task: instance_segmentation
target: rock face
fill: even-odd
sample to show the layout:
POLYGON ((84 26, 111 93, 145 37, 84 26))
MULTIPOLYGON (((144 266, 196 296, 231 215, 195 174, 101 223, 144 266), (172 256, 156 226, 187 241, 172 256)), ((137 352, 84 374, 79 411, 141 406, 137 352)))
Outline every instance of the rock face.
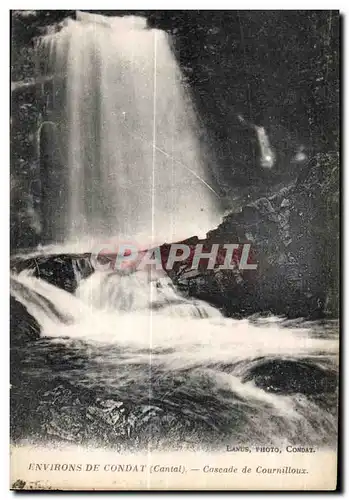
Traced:
MULTIPOLYGON (((257 270, 219 270, 217 264, 213 270, 204 269, 192 270, 191 259, 179 263, 167 273, 184 294, 205 300, 221 309, 226 315, 239 317, 257 313, 269 313, 291 317, 319 318, 325 316, 334 317, 338 316, 339 200, 339 160, 336 154, 316 155, 303 171, 296 182, 268 198, 264 197, 242 207, 240 211, 229 213, 217 228, 208 233, 205 241, 194 237, 184 242, 194 248, 198 242, 210 248, 212 244, 250 243, 257 270)), ((12 266, 16 273, 28 267, 33 269, 34 275, 70 292, 74 292, 80 279, 88 277, 94 270, 90 254, 74 255, 43 256, 30 259, 13 259, 12 266)), ((161 251, 163 258, 168 252, 169 245, 162 245, 161 251)))
POLYGON ((25 269, 29 269, 33 270, 33 275, 45 280, 51 284, 72 293, 76 290, 79 279, 84 279, 94 272, 94 269, 91 262, 91 253, 84 254, 66 254, 49 256, 45 255, 27 259, 17 258, 13 258, 11 267, 14 272, 19 273, 25 269))
POLYGON ((15 298, 11 296, 10 302, 11 334, 11 345, 20 345, 24 342, 28 340, 32 340, 40 338, 40 327, 35 319, 30 315, 22 304, 18 302, 15 298))
POLYGON ((80 387, 76 387, 63 380, 59 384, 43 380, 40 386, 33 386, 23 380, 12 386, 11 415, 12 439, 15 441, 28 438, 28 434, 38 442, 83 444, 92 442, 98 446, 111 446, 116 451, 137 449, 141 445, 154 448, 161 447, 162 436, 183 432, 182 446, 195 448, 195 443, 199 441, 200 432, 215 432, 214 426, 206 422, 204 418, 194 427, 189 415, 183 415, 182 423, 178 417, 178 408, 161 408, 161 405, 137 403, 125 403, 119 400, 98 397, 94 392, 80 387), (188 438, 188 429, 192 431, 192 436, 188 438), (23 395, 23 385, 27 391, 23 395))
POLYGON ((300 175, 296 183, 267 198, 261 198, 254 202, 243 207, 239 213, 231 213, 225 217, 221 225, 207 235, 206 243, 250 243, 255 255, 258 266, 256 271, 208 271, 198 277, 185 279, 186 270, 182 268, 180 277, 174 275, 174 281, 180 283, 190 293, 214 303, 222 308, 227 315, 251 314, 258 312, 265 312, 292 317, 304 316, 313 318, 324 315, 337 316, 338 312, 339 204, 339 162, 337 154, 316 155, 300 175))

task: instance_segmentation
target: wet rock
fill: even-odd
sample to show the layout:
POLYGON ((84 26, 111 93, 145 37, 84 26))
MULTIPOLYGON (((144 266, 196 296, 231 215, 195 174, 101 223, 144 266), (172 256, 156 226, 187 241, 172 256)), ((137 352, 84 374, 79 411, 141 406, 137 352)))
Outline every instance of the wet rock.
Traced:
POLYGON ((30 315, 25 307, 13 297, 11 295, 10 302, 10 322, 11 344, 20 344, 29 340, 36 339, 40 337, 40 327, 37 321, 30 315))
POLYGON ((331 393, 336 392, 338 383, 338 378, 336 372, 322 369, 309 362, 286 360, 273 360, 261 363, 252 369, 244 379, 244 382, 253 380, 257 386, 269 392, 287 394, 300 393, 306 395, 311 395, 331 393))
POLYGON ((205 241, 207 245, 214 243, 242 243, 250 242, 254 259, 258 266, 256 271, 204 271, 198 276, 184 282, 183 262, 181 276, 172 276, 174 281, 179 283, 182 289, 190 295, 202 298, 218 306, 228 315, 237 316, 260 312, 297 317, 301 316, 316 318, 324 315, 336 317, 338 313, 338 303, 339 201, 339 162, 337 153, 316 155, 301 173, 300 178, 292 185, 281 189, 268 198, 262 198, 245 206, 238 213, 231 213, 226 216, 219 227, 209 232, 205 241))
POLYGON ((19 273, 25 269, 31 269, 35 277, 46 280, 48 282, 73 294, 80 280, 89 277, 94 271, 91 261, 91 253, 84 254, 76 254, 44 255, 26 259, 21 257, 12 258, 11 267, 14 272, 19 273))

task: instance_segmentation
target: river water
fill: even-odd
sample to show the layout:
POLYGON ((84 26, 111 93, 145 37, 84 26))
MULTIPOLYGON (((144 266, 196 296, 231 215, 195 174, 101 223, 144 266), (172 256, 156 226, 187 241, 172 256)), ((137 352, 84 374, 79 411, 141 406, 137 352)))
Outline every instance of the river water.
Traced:
POLYGON ((74 295, 30 275, 26 270, 11 280, 12 294, 40 324, 41 338, 15 349, 13 361, 30 394, 41 393, 36 404, 40 406, 45 399, 43 416, 33 416, 43 425, 36 432, 42 436, 47 432, 47 421, 64 418, 61 433, 51 430, 45 437, 59 439, 76 426, 80 429, 78 435, 71 432, 68 441, 87 442, 96 440, 99 432, 89 434, 80 416, 95 407, 92 420, 108 413, 111 420, 107 426, 105 441, 109 444, 129 439, 134 443, 153 441, 164 446, 180 447, 191 443, 214 446, 222 443, 280 445, 287 443, 309 445, 334 446, 336 442, 337 416, 338 326, 335 322, 308 322, 271 317, 254 317, 239 320, 223 317, 219 310, 203 302, 183 297, 165 274, 140 272, 124 275, 113 272, 96 272, 80 283, 74 295), (110 436, 118 404, 124 407, 129 436, 110 436), (128 420, 139 418, 143 423, 136 433, 128 420), (151 416, 140 418, 143 411, 151 416))

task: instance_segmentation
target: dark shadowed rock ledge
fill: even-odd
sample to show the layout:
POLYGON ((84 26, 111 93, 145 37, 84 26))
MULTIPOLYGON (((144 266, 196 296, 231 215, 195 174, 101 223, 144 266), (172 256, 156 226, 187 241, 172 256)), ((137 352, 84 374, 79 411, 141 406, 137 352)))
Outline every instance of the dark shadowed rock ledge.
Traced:
POLYGON ((212 243, 250 243, 258 266, 256 271, 208 271, 198 278, 185 278, 186 273, 183 268, 181 274, 172 278, 191 294, 210 301, 221 307, 227 315, 244 315, 259 312, 271 313, 291 317, 309 317, 313 318, 325 316, 334 317, 338 316, 339 264, 339 163, 337 154, 316 155, 301 173, 296 183, 279 191, 268 198, 261 198, 254 202, 243 207, 239 213, 231 213, 224 217, 222 224, 207 235, 208 246, 212 243))

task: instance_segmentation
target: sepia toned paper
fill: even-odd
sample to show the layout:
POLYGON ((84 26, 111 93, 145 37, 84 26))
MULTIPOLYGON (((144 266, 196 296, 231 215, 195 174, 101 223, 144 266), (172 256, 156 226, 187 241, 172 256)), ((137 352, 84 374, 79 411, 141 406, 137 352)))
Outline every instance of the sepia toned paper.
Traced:
POLYGON ((16 10, 11 12, 11 100, 10 283, 11 413, 10 488, 14 490, 215 490, 334 491, 337 487, 339 335, 339 65, 340 15, 338 11, 228 11, 16 10))
POLYGON ((68 447, 63 450, 23 446, 12 448, 12 479, 17 478, 13 487, 30 489, 117 490, 133 489, 138 490, 154 489, 159 490, 224 490, 228 489, 245 490, 334 490, 336 486, 336 473, 337 463, 335 451, 318 450, 312 454, 287 454, 284 449, 278 454, 261 455, 252 450, 249 455, 234 454, 228 455, 226 451, 194 453, 165 452, 125 454, 115 454, 115 452, 95 449, 72 449, 68 447))

